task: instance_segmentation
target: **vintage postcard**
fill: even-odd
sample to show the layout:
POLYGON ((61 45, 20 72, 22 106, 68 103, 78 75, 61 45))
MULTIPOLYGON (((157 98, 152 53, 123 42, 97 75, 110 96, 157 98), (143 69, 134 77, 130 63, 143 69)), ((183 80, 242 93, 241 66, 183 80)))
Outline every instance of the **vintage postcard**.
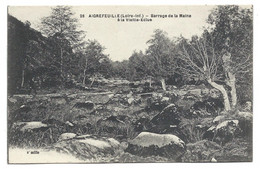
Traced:
POLYGON ((8 164, 33 163, 145 163, 166 162, 170 163, 205 162, 252 162, 253 90, 253 5, 221 5, 175 6, 8 6, 8 108, 7 112, 8 140, 8 164))

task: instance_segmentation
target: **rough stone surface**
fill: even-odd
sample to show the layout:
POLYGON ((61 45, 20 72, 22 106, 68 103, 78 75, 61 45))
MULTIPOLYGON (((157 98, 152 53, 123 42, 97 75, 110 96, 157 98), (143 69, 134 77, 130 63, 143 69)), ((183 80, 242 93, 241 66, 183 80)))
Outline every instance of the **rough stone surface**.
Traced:
POLYGON ((213 121, 214 124, 218 124, 224 120, 225 118, 226 117, 221 115, 216 117, 215 117, 213 121))
POLYGON ((181 116, 179 110, 178 112, 178 108, 175 104, 171 104, 169 105, 162 110, 162 112, 161 112, 154 117, 152 118, 151 123, 155 125, 177 125, 179 124, 181 120, 180 118, 181 116))
POLYGON ((48 125, 43 123, 39 121, 34 121, 30 122, 20 122, 14 123, 14 127, 20 127, 20 131, 25 132, 25 131, 29 131, 39 129, 48 128, 48 125))
POLYGON ((117 155, 117 154, 122 152, 122 149, 119 142, 112 138, 100 137, 98 137, 90 135, 84 135, 84 137, 79 136, 72 139, 66 140, 61 141, 56 143, 51 146, 47 148, 51 150, 57 150, 55 151, 74 155, 76 157, 79 159, 84 160, 88 160, 100 158, 104 158, 117 155))
POLYGON ((129 140, 129 145, 128 147, 125 151, 135 155, 143 156, 145 157, 149 156, 156 155, 169 158, 178 161, 182 155, 185 151, 185 143, 178 137, 174 135, 170 134, 158 134, 147 132, 142 132, 134 139, 130 141, 129 140))
POLYGON ((60 135, 58 139, 59 141, 71 139, 76 137, 76 134, 74 133, 64 133, 60 135))
POLYGON ((219 143, 223 143, 224 144, 232 140, 237 132, 239 131, 239 121, 237 120, 226 120, 222 122, 215 126, 212 126, 205 132, 204 137, 217 142, 219 143))
POLYGON ((136 100, 132 97, 127 100, 127 101, 129 105, 130 105, 136 100))

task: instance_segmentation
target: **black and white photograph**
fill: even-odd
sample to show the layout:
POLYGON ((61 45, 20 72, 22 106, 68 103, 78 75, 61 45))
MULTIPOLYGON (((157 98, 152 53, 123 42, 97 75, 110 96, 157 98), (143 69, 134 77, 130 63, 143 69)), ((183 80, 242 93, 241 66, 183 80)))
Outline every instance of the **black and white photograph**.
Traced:
POLYGON ((253 4, 243 5, 144 5, 78 6, 68 5, 46 6, 17 6, 11 5, 7 7, 7 140, 8 164, 31 164, 60 163, 64 164, 115 163, 212 163, 253 162, 253 16, 254 8, 253 4))

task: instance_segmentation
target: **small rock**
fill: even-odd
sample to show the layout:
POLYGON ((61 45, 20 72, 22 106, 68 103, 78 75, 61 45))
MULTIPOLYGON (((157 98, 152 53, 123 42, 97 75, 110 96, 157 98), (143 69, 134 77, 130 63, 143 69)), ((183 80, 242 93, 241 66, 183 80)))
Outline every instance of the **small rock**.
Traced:
POLYGON ((129 105, 130 105, 136 100, 134 98, 130 98, 127 100, 129 105))
POLYGON ((213 122, 214 124, 218 124, 225 119, 225 116, 220 116, 222 115, 218 116, 213 120, 213 122))
POLYGON ((64 123, 68 125, 71 127, 75 126, 71 123, 72 122, 67 121, 64 123))
POLYGON ((128 95, 127 93, 127 97, 129 98, 132 97, 133 93, 131 90, 128 95))
POLYGON ((76 134, 74 133, 64 133, 60 135, 58 139, 58 141, 61 141, 71 139, 76 137, 76 134))
POLYGON ((19 109, 17 110, 16 111, 20 113, 24 113, 25 112, 26 113, 32 110, 31 109, 29 106, 25 105, 21 105, 19 109))
POLYGON ((12 97, 9 97, 8 100, 12 103, 16 103, 17 101, 18 100, 12 97))
POLYGON ((171 99, 168 97, 163 97, 161 101, 163 102, 167 102, 171 99))
POLYGON ((110 98, 112 98, 116 95, 112 94, 109 94, 108 97, 110 98))
POLYGON ((213 157, 211 160, 211 162, 217 162, 217 160, 213 157))

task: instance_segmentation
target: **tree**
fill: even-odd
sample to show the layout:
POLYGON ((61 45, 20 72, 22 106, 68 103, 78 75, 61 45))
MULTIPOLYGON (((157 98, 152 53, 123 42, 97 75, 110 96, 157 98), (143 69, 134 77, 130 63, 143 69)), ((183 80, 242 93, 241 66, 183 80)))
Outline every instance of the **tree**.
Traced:
POLYGON ((165 78, 174 74, 175 69, 174 50, 173 50, 175 46, 173 42, 168 38, 166 32, 158 29, 154 31, 154 36, 153 34, 152 39, 148 40, 147 43, 149 46, 146 52, 147 57, 146 60, 146 65, 148 75, 150 75, 158 79, 160 79, 162 86, 163 90, 166 90, 165 78))
POLYGON ((237 88, 241 91, 245 91, 245 88, 247 92, 252 94, 252 77, 253 41, 253 17, 252 8, 244 8, 237 6, 231 6, 219 6, 213 10, 208 19, 208 23, 212 24, 214 27, 212 34, 214 39, 215 49, 218 53, 221 53, 223 58, 224 70, 226 73, 227 78, 226 83, 231 89, 231 95, 232 107, 235 107, 237 103, 237 88))
POLYGON ((112 68, 111 63, 108 57, 108 55, 106 55, 103 53, 105 49, 98 41, 94 40, 90 40, 87 42, 87 46, 85 49, 82 60, 83 66, 83 85, 85 85, 85 83, 87 75, 91 76, 92 78, 91 87, 93 83, 98 74, 101 74, 106 76, 110 69, 112 68))
POLYGON ((129 64, 129 60, 124 60, 120 62, 118 61, 112 62, 113 76, 114 77, 118 77, 126 79, 130 79, 131 77, 130 78, 131 73, 130 75, 129 64))
POLYGON ((8 93, 12 95, 13 94, 17 92, 17 89, 21 87, 23 75, 24 66, 20 63, 24 63, 26 57, 26 53, 25 49, 28 42, 27 30, 22 22, 10 15, 8 15, 8 93))
POLYGON ((130 73, 129 71, 131 78, 130 76, 130 80, 139 80, 143 79, 146 75, 147 72, 145 60, 144 61, 145 57, 145 56, 142 51, 136 52, 135 50, 129 59, 128 66, 130 73))
POLYGON ((207 37, 203 37, 194 41, 194 39, 192 42, 188 42, 184 38, 180 44, 180 51, 178 52, 179 56, 179 64, 178 69, 182 75, 186 78, 190 79, 192 78, 198 80, 204 80, 210 84, 213 87, 219 90, 222 94, 224 101, 225 110, 230 110, 230 104, 227 91, 226 90, 223 85, 215 83, 218 81, 223 77, 218 75, 219 71, 218 71, 220 63, 220 58, 216 55, 212 42, 208 41, 207 37))
POLYGON ((64 58, 67 57, 72 57, 68 55, 68 46, 71 46, 73 50, 82 46, 82 40, 84 37, 83 31, 79 31, 78 29, 79 25, 78 23, 78 19, 73 17, 74 14, 69 6, 58 6, 54 8, 52 8, 51 16, 43 17, 41 20, 40 30, 47 36, 52 38, 56 43, 59 49, 59 54, 60 60, 59 62, 61 79, 65 78, 64 77, 64 58))
POLYGON ((252 31, 250 21, 251 19, 249 10, 245 15, 245 11, 233 6, 226 7, 219 7, 212 13, 211 20, 215 25, 215 27, 212 32, 205 31, 200 39, 195 37, 189 42, 183 38, 179 45, 180 49, 178 53, 179 63, 178 70, 185 76, 195 78, 206 81, 208 83, 213 87, 219 90, 222 94, 224 102, 225 110, 228 111, 236 107, 237 102, 236 85, 236 76, 245 72, 250 72, 250 68, 252 63, 252 31), (239 27, 243 27, 243 33, 242 31, 239 27), (247 42, 247 44, 243 43, 247 42))
MULTIPOLYGON (((39 32, 30 27, 30 23, 27 21, 23 23, 19 21, 15 18, 9 15, 8 16, 8 75, 8 79, 9 85, 8 92, 14 94, 12 93, 18 92, 22 89, 23 90, 29 87, 28 85, 32 78, 37 79, 37 82, 42 81, 48 81, 43 74, 54 65, 55 59, 53 51, 54 46, 49 39, 45 37, 39 32)), ((58 79, 54 76, 51 76, 47 79, 58 79)))

